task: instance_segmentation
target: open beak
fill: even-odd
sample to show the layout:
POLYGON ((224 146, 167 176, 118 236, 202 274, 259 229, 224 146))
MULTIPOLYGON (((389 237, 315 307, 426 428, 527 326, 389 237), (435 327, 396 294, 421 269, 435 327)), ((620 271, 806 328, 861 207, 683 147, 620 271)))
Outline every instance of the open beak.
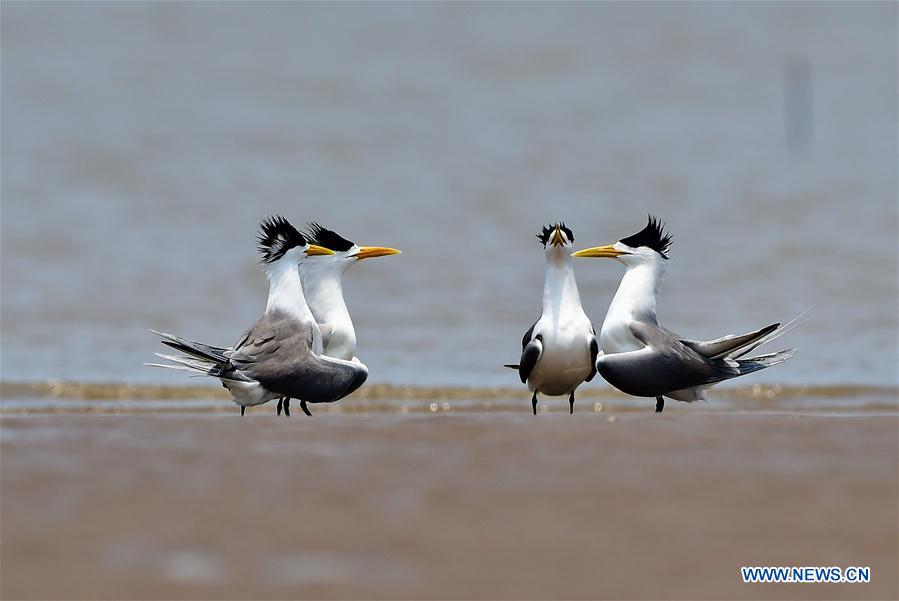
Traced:
POLYGON ((335 254, 333 251, 324 247, 316 245, 309 245, 308 249, 304 252, 307 256, 326 255, 331 255, 335 254))
POLYGON ((572 253, 571 257, 607 258, 616 258, 622 255, 631 254, 627 252, 615 249, 613 245, 608 245, 604 246, 594 247, 585 249, 572 253))
POLYGON ((358 260, 399 254, 402 252, 396 249, 385 247, 361 247, 359 251, 354 257, 358 260))
POLYGON ((560 246, 564 245, 565 241, 561 230, 560 225, 557 224, 551 238, 551 244, 554 246, 560 246))

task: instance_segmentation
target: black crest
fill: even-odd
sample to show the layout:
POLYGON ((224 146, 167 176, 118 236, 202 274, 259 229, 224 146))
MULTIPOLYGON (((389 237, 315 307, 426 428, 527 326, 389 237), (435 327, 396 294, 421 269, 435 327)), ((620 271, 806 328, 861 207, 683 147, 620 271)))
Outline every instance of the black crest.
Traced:
POLYGON ((325 228, 314 222, 308 224, 307 228, 307 232, 310 242, 336 252, 345 251, 349 250, 355 244, 344 238, 335 232, 325 228))
POLYGON ((620 242, 633 248, 643 247, 644 246, 652 249, 659 253, 663 258, 668 259, 667 252, 672 242, 672 236, 664 231, 664 225, 657 219, 649 214, 647 226, 639 232, 626 238, 621 239, 620 242))
POLYGON ((271 263, 278 260, 289 250, 296 247, 304 247, 307 243, 305 237, 291 224, 283 217, 279 215, 274 215, 261 222, 259 228, 259 233, 257 237, 258 249, 262 255, 262 263, 271 263))
POLYGON ((570 228, 567 227, 564 222, 552 224, 543 227, 541 231, 536 235, 537 237, 545 247, 557 225, 558 225, 565 234, 570 243, 574 242, 574 238, 573 233, 570 228))

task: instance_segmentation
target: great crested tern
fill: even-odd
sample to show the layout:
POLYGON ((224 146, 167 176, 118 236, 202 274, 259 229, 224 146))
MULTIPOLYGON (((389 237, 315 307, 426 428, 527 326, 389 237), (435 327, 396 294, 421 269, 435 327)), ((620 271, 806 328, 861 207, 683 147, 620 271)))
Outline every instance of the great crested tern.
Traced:
POLYGON ((244 416, 246 406, 255 406, 279 398, 277 413, 283 409, 289 417, 289 399, 299 399, 302 410, 311 416, 306 403, 327 403, 336 401, 351 393, 364 383, 368 375, 367 367, 361 363, 321 356, 321 334, 303 294, 300 275, 300 264, 309 256, 335 254, 330 250, 317 245, 310 245, 302 234, 282 216, 274 216, 261 223, 258 245, 269 286, 268 299, 264 315, 246 331, 231 348, 215 347, 169 334, 153 331, 163 338, 162 342, 184 355, 156 355, 175 364, 148 364, 157 367, 179 369, 218 378, 230 393, 244 416))
POLYGON ((518 369, 521 381, 532 391, 532 411, 537 414, 537 393, 552 396, 569 395, 570 413, 573 413, 576 388, 583 383, 591 381, 596 373, 595 365, 598 349, 594 328, 583 310, 571 262, 570 253, 574 238, 572 231, 562 222, 544 228, 537 236, 544 247, 546 267, 541 316, 523 336, 520 364, 505 366, 518 369))
POLYGON ((596 359, 596 370, 611 384, 629 395, 656 398, 656 413, 664 410, 664 397, 687 402, 704 400, 704 391, 718 382, 754 372, 784 362, 795 354, 796 348, 740 359, 755 349, 799 325, 798 317, 783 327, 776 323, 756 331, 741 335, 730 335, 710 341, 695 341, 683 339, 659 324, 656 315, 656 307, 660 284, 665 271, 671 239, 660 222, 650 215, 645 229, 612 245, 589 248, 573 253, 573 257, 613 258, 625 265, 626 271, 608 310, 600 332, 601 353, 596 359))
POLYGON ((336 233, 315 223, 309 223, 306 236, 312 243, 333 251, 332 255, 314 257, 303 262, 300 271, 305 298, 320 329, 323 343, 323 355, 350 361, 355 359, 356 341, 355 329, 344 299, 342 278, 345 271, 363 259, 400 254, 399 250, 386 247, 361 247, 336 233))

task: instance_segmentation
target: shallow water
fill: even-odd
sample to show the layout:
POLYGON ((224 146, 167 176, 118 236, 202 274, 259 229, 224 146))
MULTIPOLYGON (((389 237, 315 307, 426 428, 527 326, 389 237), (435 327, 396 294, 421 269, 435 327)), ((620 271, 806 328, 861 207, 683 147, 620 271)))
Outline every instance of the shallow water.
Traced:
MULTIPOLYGON (((818 317, 781 341, 801 350, 788 364, 751 376, 754 383, 897 385, 896 8, 895 4, 622 4, 517 5, 431 4, 4 3, 2 29, 2 378, 6 381, 109 381, 180 384, 184 375, 145 368, 158 344, 148 326, 219 344, 231 343, 264 307, 265 283, 255 264, 254 229, 260 218, 277 211, 296 221, 317 220, 364 244, 398 246, 404 254, 361 264, 348 273, 346 291, 371 383, 515 387, 517 379, 500 365, 517 359, 520 336, 538 314, 544 258, 532 235, 549 220, 565 219, 575 232, 577 248, 614 241, 639 229, 650 210, 667 221, 676 241, 658 312, 666 326, 694 339, 747 331, 814 307, 818 317), (810 106, 790 74, 810 69, 810 106)), ((614 262, 580 260, 576 265, 584 307, 598 325, 622 272, 614 262)))

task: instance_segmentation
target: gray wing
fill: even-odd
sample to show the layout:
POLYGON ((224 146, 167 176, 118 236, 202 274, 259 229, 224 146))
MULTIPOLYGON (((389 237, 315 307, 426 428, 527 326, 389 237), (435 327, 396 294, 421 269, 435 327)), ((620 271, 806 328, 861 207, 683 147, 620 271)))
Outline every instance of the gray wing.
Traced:
POLYGON ((363 364, 314 355, 310 353, 307 360, 298 374, 302 390, 289 396, 313 403, 327 403, 339 400, 355 391, 367 380, 368 370, 363 364))
POLYGON ((591 371, 589 375, 585 380, 585 382, 590 382, 595 376, 597 372, 596 365, 599 349, 597 340, 595 336, 595 329, 589 343, 591 357, 590 359, 591 371))
MULTIPOLYGON (((527 330, 522 339, 522 354, 531 340, 534 328, 539 321, 539 319, 533 323, 531 327, 527 330)), ((521 362, 518 364, 504 364, 505 367, 514 369, 520 371, 521 367, 521 362)), ((521 382, 525 382, 527 378, 523 378, 521 382)))
POLYGON ((533 333, 535 327, 539 321, 539 319, 534 322, 526 332, 522 339, 522 351, 524 351, 525 347, 530 343, 532 339, 533 333))
POLYGON ((600 372, 609 383, 627 393, 637 396, 657 396, 678 390, 717 382, 740 374, 739 370, 720 360, 709 360, 681 342, 676 336, 655 324, 636 322, 630 328, 633 335, 646 346, 641 350, 602 356, 597 366, 600 372))
POLYGON ((264 316, 245 333, 233 350, 225 353, 236 372, 254 379, 267 389, 279 394, 313 403, 331 402, 342 398, 362 385, 367 378, 368 372, 364 365, 320 357, 311 352, 314 328, 282 313, 274 312, 264 316))
POLYGON ((312 341, 312 326, 278 311, 274 311, 264 315, 245 332, 231 350, 223 353, 239 370, 251 366, 262 371, 273 368, 276 364, 303 357, 310 352, 312 341))
MULTIPOLYGON (((542 355, 543 349, 542 336, 538 334, 535 338, 523 345, 523 349, 519 365, 519 375, 522 383, 525 383, 542 355)), ((533 331, 533 325, 529 332, 533 331)))
POLYGON ((631 325, 631 331, 636 338, 661 355, 665 361, 678 366, 684 377, 691 378, 705 376, 704 384, 716 382, 738 375, 739 371, 733 361, 729 363, 724 360, 704 357, 685 344, 669 331, 654 324, 635 322, 631 325))
POLYGON ((756 331, 741 335, 730 335, 709 341, 679 340, 684 344, 701 355, 708 358, 715 359, 722 358, 755 342, 764 338, 776 330, 781 324, 776 323, 756 331))

